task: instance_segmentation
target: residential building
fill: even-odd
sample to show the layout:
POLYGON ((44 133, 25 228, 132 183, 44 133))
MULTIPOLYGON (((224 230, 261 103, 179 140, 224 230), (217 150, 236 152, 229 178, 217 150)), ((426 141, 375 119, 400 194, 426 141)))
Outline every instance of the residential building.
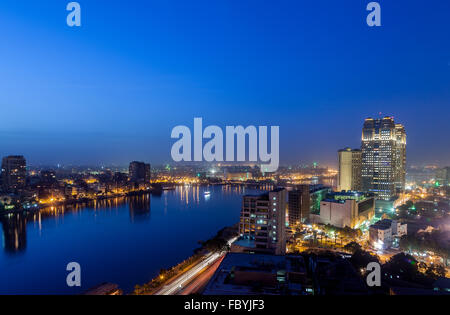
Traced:
POLYGON ((143 162, 139 162, 135 161, 130 163, 129 168, 129 181, 134 182, 149 182, 151 178, 151 168, 150 164, 147 164, 143 162))
POLYGON ((26 173, 27 175, 26 166, 26 159, 22 156, 9 156, 3 158, 2 163, 2 176, 3 188, 5 192, 14 192, 21 189, 25 188, 26 184, 26 173))
POLYGON ((407 224, 403 224, 396 220, 384 219, 369 227, 369 240, 371 245, 378 249, 384 249, 388 248, 392 246, 395 239, 403 236, 407 234, 407 224))
POLYGON ((383 221, 379 221, 379 222, 369 227, 369 239, 371 246, 372 246, 376 249, 386 249, 391 247, 392 245, 393 238, 392 233, 392 226, 389 224, 385 224, 381 222, 383 221))
POLYGON ((247 195, 243 197, 242 207, 239 228, 240 239, 232 249, 236 251, 255 252, 272 253, 278 255, 284 255, 286 252, 286 222, 286 189, 277 189, 268 193, 260 195, 247 195))

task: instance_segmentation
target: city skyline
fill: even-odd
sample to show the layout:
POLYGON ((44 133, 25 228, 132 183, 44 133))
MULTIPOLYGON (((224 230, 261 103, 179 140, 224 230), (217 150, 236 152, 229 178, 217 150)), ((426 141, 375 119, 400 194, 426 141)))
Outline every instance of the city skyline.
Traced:
MULTIPOLYGON (((83 163, 65 163, 61 161, 55 162, 44 161, 28 163, 28 166, 37 167, 67 167, 71 166, 86 167, 126 167, 130 160, 134 160, 131 156, 128 160, 126 159, 118 163, 114 162, 106 163, 102 161, 83 163)), ((310 166, 320 165, 320 167, 337 168, 339 167, 340 154, 347 150, 361 150, 363 142, 352 147, 348 146, 342 147, 336 151, 335 160, 331 159, 330 161, 320 163, 316 162, 322 160, 319 158, 313 159, 308 161, 300 159, 293 163, 280 163, 280 167, 289 167, 294 166, 294 167, 311 165, 310 166)), ((154 164, 150 158, 143 159, 143 160, 159 167, 172 164, 173 165, 180 165, 184 166, 189 165, 212 165, 216 164, 245 165, 258 165, 262 162, 252 162, 248 161, 240 162, 236 161, 232 162, 222 161, 216 161, 208 162, 206 161, 176 162, 168 160, 154 164)), ((405 154, 409 149, 409 145, 404 154, 404 159, 406 157, 406 168, 420 166, 430 166, 434 165, 438 167, 444 167, 448 164, 444 161, 425 161, 418 163, 410 162, 409 159, 408 153, 405 154)), ((395 118, 392 116, 380 116, 381 117, 374 120, 393 119, 395 118)), ((25 155, 21 153, 19 154, 4 153, 3 156, 25 155)), ((366 120, 373 120, 373 117, 367 117, 364 121, 363 126, 364 128, 366 120)), ((207 140, 203 140, 203 144, 207 142, 207 140)), ((403 125, 399 125, 404 129, 403 125)), ((245 150, 249 150, 247 146, 245 150)), ((405 146, 407 142, 405 139, 405 146)))
POLYGON ((84 295, 145 296, 169 311, 255 311, 282 312, 282 305, 297 308, 309 296, 341 296, 450 295, 450 152, 449 139, 450 95, 450 1, 399 0, 321 1, 200 0, 92 1, 85 0, 0 1, 0 26, 3 46, 0 50, 0 107, 3 113, 0 129, 0 295, 84 295), (173 302, 166 303, 157 296, 173 296, 173 302))
POLYGON ((419 1, 383 3, 383 27, 374 29, 365 25, 366 3, 328 3, 326 9, 320 4, 286 1, 282 3, 209 3, 202 1, 189 5, 179 2, 141 4, 138 9, 113 0, 106 9, 102 4, 79 1, 84 11, 82 28, 72 29, 65 24, 65 4, 56 1, 25 3, 7 0, 0 3, 0 28, 9 30, 4 39, 9 48, 0 52, 3 74, 0 79, 0 105, 12 113, 0 128, 2 143, 0 155, 23 154, 31 164, 80 164, 84 165, 125 164, 132 160, 142 160, 157 164, 170 163, 170 130, 179 124, 190 126, 194 117, 201 116, 207 125, 280 125, 280 161, 283 165, 315 162, 337 166, 336 151, 346 147, 359 148, 362 123, 366 117, 393 116, 408 129, 407 165, 434 163, 444 166, 450 164, 450 147, 443 145, 448 137, 447 118, 450 113, 450 69, 449 42, 445 40, 447 3, 437 3, 427 8, 419 1))

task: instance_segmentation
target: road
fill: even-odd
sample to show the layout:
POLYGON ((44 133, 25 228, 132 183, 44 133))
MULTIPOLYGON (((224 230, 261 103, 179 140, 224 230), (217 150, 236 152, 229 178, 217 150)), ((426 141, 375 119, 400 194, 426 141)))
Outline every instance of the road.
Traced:
POLYGON ((225 255, 222 256, 222 257, 218 259, 215 263, 199 274, 198 277, 193 280, 183 289, 179 293, 179 295, 189 295, 193 294, 200 293, 204 287, 205 287, 216 271, 225 257, 225 255))
MULTIPOLYGON (((201 274, 204 269, 208 268, 215 264, 217 261, 225 256, 226 252, 210 253, 203 258, 199 263, 186 272, 182 274, 174 280, 164 286, 153 295, 177 295, 181 291, 195 279, 201 274)), ((230 246, 237 238, 237 237, 227 241, 230 246)))

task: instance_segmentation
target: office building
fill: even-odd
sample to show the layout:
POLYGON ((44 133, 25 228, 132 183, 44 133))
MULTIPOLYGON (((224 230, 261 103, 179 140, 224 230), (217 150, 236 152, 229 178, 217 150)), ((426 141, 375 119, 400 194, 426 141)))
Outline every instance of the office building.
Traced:
POLYGON ((338 183, 338 191, 361 191, 361 169, 362 165, 361 154, 361 150, 357 149, 353 150, 348 148, 338 151, 339 168, 338 183))
POLYGON ((405 184, 406 162, 406 133, 404 127, 400 124, 395 124, 393 117, 386 117, 382 119, 377 119, 367 118, 364 123, 362 135, 362 190, 374 193, 378 199, 387 200, 393 199, 401 193, 404 189, 405 184))
POLYGON ((331 188, 320 184, 318 185, 297 185, 293 190, 288 192, 288 210, 289 226, 293 227, 301 223, 304 223, 308 218, 309 220, 310 213, 318 213, 320 209, 320 202, 325 198, 327 194, 331 192, 331 188))
POLYGON ((135 161, 130 163, 129 168, 129 181, 134 182, 149 182, 151 178, 151 168, 150 164, 147 164, 143 162, 139 162, 135 161))
POLYGON ((247 195, 243 197, 241 216, 239 227, 240 239, 232 245, 232 250, 236 252, 249 252, 270 253, 278 255, 284 255, 286 251, 286 233, 285 229, 286 219, 286 189, 277 189, 262 195, 247 195))
POLYGON ((26 159, 22 156, 9 156, 3 158, 2 163, 2 177, 3 187, 4 191, 9 192, 14 192, 21 189, 25 188, 26 182, 26 159))
POLYGON ((400 194, 400 193, 404 192, 405 188, 406 180, 406 132, 404 126, 401 124, 395 124, 395 135, 396 139, 395 152, 395 164, 394 168, 396 191, 396 195, 400 194))

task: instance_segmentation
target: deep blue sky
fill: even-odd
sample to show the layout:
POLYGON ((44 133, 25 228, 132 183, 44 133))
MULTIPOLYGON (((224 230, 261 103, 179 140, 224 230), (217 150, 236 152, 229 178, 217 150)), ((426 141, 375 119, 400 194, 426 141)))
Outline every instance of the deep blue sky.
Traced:
POLYGON ((450 2, 446 0, 381 0, 383 27, 370 29, 365 22, 369 0, 313 1, 210 0, 82 1, 82 28, 69 28, 66 24, 66 0, 1 0, 0 5, 0 106, 2 117, 0 128, 0 154, 24 154, 31 163, 125 163, 136 159, 158 163, 170 160, 171 129, 179 124, 193 125, 193 117, 203 117, 206 125, 279 125, 281 134, 281 161, 285 163, 311 162, 336 163, 336 151, 346 146, 359 147, 363 118, 382 112, 405 124, 408 135, 408 163, 437 162, 450 165, 450 2))

